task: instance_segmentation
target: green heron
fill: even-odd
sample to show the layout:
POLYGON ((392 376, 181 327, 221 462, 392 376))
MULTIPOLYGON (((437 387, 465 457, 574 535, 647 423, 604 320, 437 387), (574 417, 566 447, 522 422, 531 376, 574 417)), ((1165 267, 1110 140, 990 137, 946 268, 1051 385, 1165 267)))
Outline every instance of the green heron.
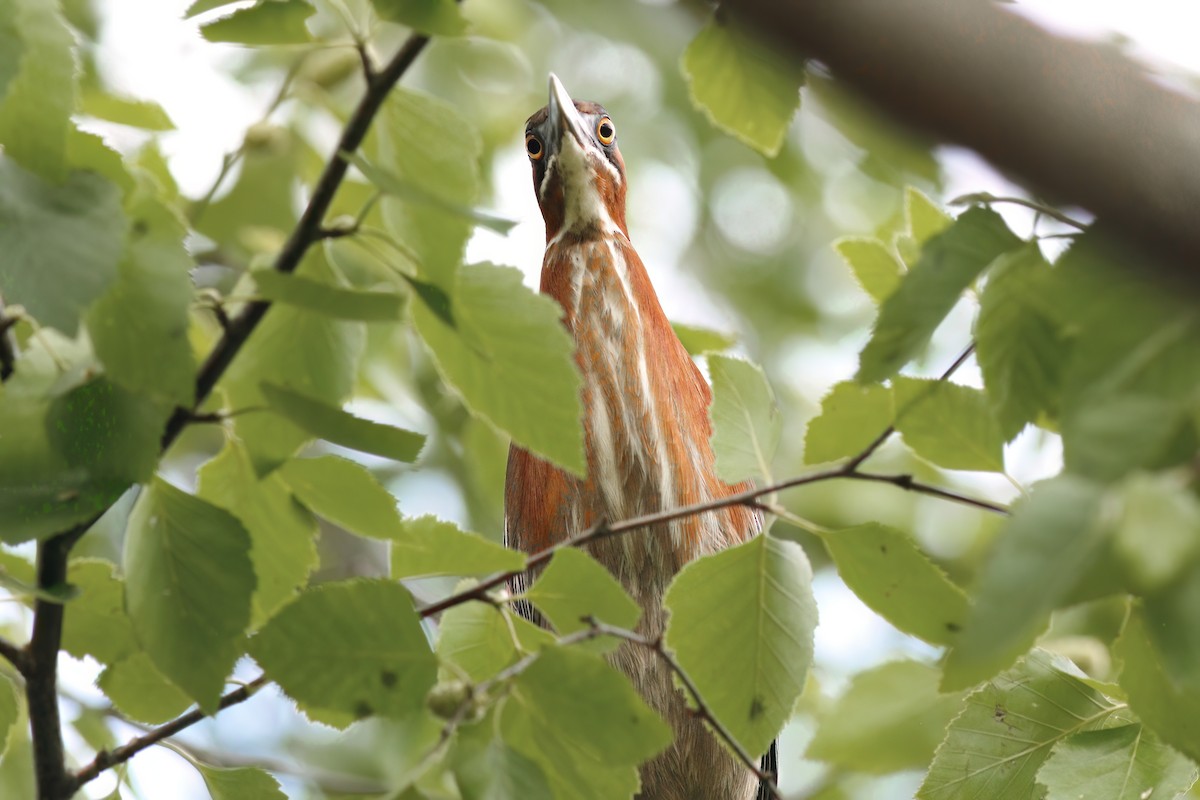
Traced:
MULTIPOLYGON (((576 341, 576 361, 581 374, 587 477, 580 479, 514 445, 509 452, 505 499, 506 544, 532 554, 604 520, 613 521, 715 499, 746 488, 728 485, 717 477, 710 442, 710 388, 668 322, 642 262, 630 241, 625 217, 626 175, 613 121, 599 104, 573 101, 556 75, 549 78, 549 103, 527 120, 525 142, 548 239, 541 274, 541 292, 555 299, 565 311, 564 322, 576 341)), ((750 800, 765 789, 689 710, 666 665, 654 653, 626 642, 612 657, 647 702, 674 728, 674 744, 642 767, 640 797, 646 800, 750 800)), ((681 567, 696 558, 748 540, 762 528, 758 514, 747 507, 730 507, 594 543, 589 551, 618 578, 644 609, 639 631, 651 637, 660 635, 664 627, 663 592, 681 567)), ((764 769, 774 772, 774 744, 764 760, 764 769)))

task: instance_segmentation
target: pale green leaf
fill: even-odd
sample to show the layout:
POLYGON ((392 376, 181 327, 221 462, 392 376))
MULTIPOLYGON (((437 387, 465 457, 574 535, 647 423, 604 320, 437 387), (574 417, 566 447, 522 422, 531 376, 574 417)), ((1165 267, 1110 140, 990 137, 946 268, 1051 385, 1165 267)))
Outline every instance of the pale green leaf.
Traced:
POLYGON ((867 605, 901 630, 935 644, 951 644, 966 621, 969 608, 965 592, 922 552, 911 537, 893 528, 876 523, 868 523, 856 527, 830 531, 821 536, 844 582, 867 605))
POLYGON ((906 443, 920 456, 944 468, 966 470, 981 470, 1002 472, 1004 468, 1003 454, 1004 438, 987 398, 982 391, 950 382, 897 377, 894 382, 896 418, 895 427, 906 443))
MULTIPOLYGON (((309 397, 339 405, 352 391, 357 362, 365 343, 365 331, 362 323, 332 320, 322 314, 277 304, 270 309, 226 372, 219 387, 223 388, 229 407, 234 410, 261 408, 267 404, 260 388, 264 382, 279 384, 309 397)), ((264 473, 279 466, 311 438, 310 434, 281 415, 255 412, 237 415, 233 426, 249 451, 258 472, 264 473)), ((301 272, 323 281, 339 281, 332 268, 311 251, 301 268, 301 272)))
POLYGON ((152 725, 161 724, 176 718, 192 705, 192 700, 182 691, 161 674, 148 655, 140 651, 107 666, 98 678, 97 685, 121 713, 133 720, 152 725))
POLYGON ((193 293, 190 271, 195 264, 182 245, 187 230, 173 212, 156 197, 148 181, 142 183, 125 204, 130 223, 125 252, 118 266, 118 279, 90 310, 85 320, 96 352, 110 378, 131 391, 144 393, 183 407, 190 407, 194 400, 195 363, 188 337, 188 313, 193 293))
POLYGON ((1018 246, 1021 241, 1008 228, 1001 217, 990 209, 974 208, 962 214, 951 226, 925 243, 918 260, 883 303, 870 340, 860 355, 860 365, 856 380, 865 383, 877 382, 893 375, 926 346, 935 330, 973 280, 999 255, 1018 246))
POLYGON ((885 387, 876 385, 862 385, 849 380, 835 385, 821 401, 821 413, 808 423, 805 438, 805 462, 810 464, 831 461, 856 455, 882 434, 894 420, 893 393, 885 387))
POLYGON ((160 671, 209 713, 215 712, 226 679, 242 649, 242 638, 250 620, 255 578, 250 556, 250 538, 241 523, 227 512, 184 492, 157 478, 143 490, 129 518, 124 557, 127 608, 139 641, 160 671))
POLYGON ((17 688, 10 677, 5 673, 0 673, 0 756, 6 749, 13 726, 17 723, 20 715, 20 702, 17 688))
POLYGON ((878 239, 866 237, 844 237, 834 242, 834 248, 851 269, 857 281, 876 303, 882 303, 895 289, 905 271, 904 266, 888 246, 878 239))
POLYGON ((1098 521, 1102 489, 1087 480, 1064 475, 1036 485, 1029 499, 1019 502, 998 536, 978 578, 972 608, 963 631, 946 661, 943 688, 956 689, 973 685, 1010 665, 1018 656, 1028 650, 1047 625, 1051 612, 1065 601, 1083 576, 1100 560, 1109 541, 1098 521))
POLYGON ((400 518, 395 499, 374 477, 365 467, 341 457, 329 455, 312 458, 295 459, 288 462, 279 470, 279 474, 301 503, 314 513, 359 535, 375 538, 394 538, 402 534, 400 518))
POLYGON ((163 108, 156 102, 148 100, 131 98, 95 87, 89 87, 82 92, 79 111, 84 114, 108 121, 150 131, 165 131, 174 130, 175 126, 163 108))
MULTIPOLYGON (((1148 631, 1156 643, 1162 667, 1175 686, 1200 687, 1200 673, 1196 672, 1200 660, 1200 563, 1192 561, 1172 584, 1145 595, 1143 609, 1148 631)), ((1144 546, 1153 546, 1152 542, 1144 546)))
POLYGON ((19 0, 0 0, 0 109, 11 82, 19 73, 26 47, 16 15, 19 0))
POLYGON ((256 576, 256 586, 252 601, 252 627, 259 627, 282 605, 292 598, 306 583, 318 560, 315 522, 293 498, 288 486, 277 473, 259 479, 244 447, 234 439, 229 439, 220 453, 198 470, 198 496, 231 513, 240 520, 250 537, 250 556, 256 576))
MULTIPOLYGON (((436 651, 440 661, 453 665, 477 682, 490 679, 513 662, 518 654, 513 627, 507 617, 512 613, 485 602, 470 602, 448 609, 440 618, 436 651)), ((458 675, 452 670, 449 675, 458 675)))
POLYGON ((554 795, 541 769, 536 763, 510 747, 503 740, 492 733, 492 726, 480 724, 460 728, 451 759, 455 778, 463 800, 554 800, 554 795))
POLYGON ((380 17, 386 20, 399 23, 421 33, 433 36, 456 36, 465 32, 467 23, 454 0, 371 0, 380 17))
MULTIPOLYGON (((598 621, 631 630, 635 627, 641 615, 641 608, 607 569, 581 550, 574 548, 567 548, 557 552, 525 595, 549 621, 561 636, 588 627, 583 617, 593 617, 598 621)), ((595 643, 606 650, 619 645, 617 641, 604 640, 595 643)))
POLYGON ((944 230, 954 222, 953 218, 923 193, 914 187, 910 186, 905 189, 904 207, 907 233, 918 247, 944 230))
POLYGON ((1142 606, 1134 603, 1121 634, 1113 646, 1113 655, 1122 664, 1118 683, 1127 692, 1130 708, 1166 743, 1194 759, 1200 759, 1200 685, 1177 686, 1164 669, 1161 650, 1152 636, 1142 606))
POLYGON ((391 574, 394 579, 421 576, 450 575, 469 576, 523 570, 526 559, 524 554, 460 528, 454 524, 428 515, 417 518, 404 520, 397 533, 391 536, 391 574))
POLYGON ((573 341, 560 322, 561 309, 553 300, 533 293, 523 285, 519 270, 480 263, 462 268, 453 298, 457 329, 451 328, 421 304, 412 308, 414 322, 436 359, 441 372, 472 411, 511 435, 516 443, 580 476, 585 471, 581 419, 580 380, 573 357, 573 341))
POLYGON ((200 29, 201 35, 209 41, 234 43, 250 45, 301 44, 309 42, 313 39, 304 21, 316 11, 306 0, 259 0, 253 6, 237 10, 230 15, 202 25, 200 29))
POLYGON ((96 559, 74 559, 70 563, 66 580, 79 592, 67 606, 63 624, 62 649, 79 659, 90 655, 102 664, 111 664, 139 650, 131 622, 125 610, 124 583, 115 573, 115 565, 107 561, 96 559))
POLYGON ((218 768, 193 762, 200 773, 213 800, 286 800, 286 796, 280 788, 278 781, 262 769, 250 767, 228 768, 218 768))
POLYGON ((0 253, 0 280, 6 304, 20 304, 41 323, 73 335, 85 310, 117 278, 117 265, 121 254, 126 223, 118 188, 97 174, 72 172, 62 185, 54 185, 18 166, 10 157, 0 155, 0 253))
POLYGON ((437 664, 406 589, 395 581, 359 580, 325 584, 309 590, 283 609, 251 640, 250 651, 268 675, 292 698, 311 707, 353 714, 357 719, 373 715, 400 716, 423 707, 425 696, 436 680, 437 664))
POLYGON ((782 428, 782 419, 770 385, 759 366, 739 358, 710 354, 707 359, 712 384, 713 400, 709 410, 713 430, 712 443, 718 476, 727 483, 733 484, 752 478, 771 480, 771 466, 782 428))
POLYGON ((967 696, 962 712, 952 723, 916 796, 922 800, 999 796, 1032 800, 1043 796, 1034 779, 1055 744, 1076 733, 1101 728, 1122 708, 1074 677, 1071 663, 1036 649, 1017 665, 967 696))
MULTIPOLYGON (((60 183, 67 177, 67 142, 72 126, 70 117, 74 110, 76 63, 74 52, 74 38, 56 3, 39 0, 10 0, 8 9, 24 48, 18 50, 19 72, 9 81, 0 106, 0 144, 6 156, 49 182, 60 183)), ((67 208, 84 209, 88 208, 88 199, 84 197, 73 203, 68 203, 67 208)), ((0 177, 0 186, 8 186, 14 179, 10 174, 0 177)), ((10 253, 8 247, 0 246, 0 252, 10 253)), ((58 231, 55 237, 64 237, 64 232, 58 231)), ((86 253, 86 245, 79 248, 86 253)), ((55 240, 45 238, 43 243, 55 240)))
POLYGON ((1036 245, 1030 245, 997 258, 981 298, 981 307, 975 331, 978 360, 989 400, 1006 439, 1011 439, 1028 423, 1036 421, 1040 413, 1055 411, 1062 367, 1066 357, 1065 343, 1055 324, 1040 308, 1046 278, 1050 270, 1036 245))
POLYGON ((338 319, 371 322, 397 321, 401 318, 404 298, 397 293, 356 290, 271 269, 260 269, 251 273, 260 295, 268 300, 284 303, 338 319))
POLYGON ((671 729, 646 706, 623 675, 597 656, 575 648, 546 648, 534 663, 513 681, 509 697, 500 710, 499 726, 505 743, 539 765, 555 790, 555 797, 571 797, 580 800, 611 800, 632 795, 638 784, 636 765, 665 748, 671 741, 671 729))
POLYGON ((188 19, 208 11, 241 2, 241 0, 194 0, 184 13, 184 18, 188 19))
POLYGON ((1200 503, 1192 492, 1182 484, 1179 476, 1136 472, 1117 487, 1120 509, 1115 529, 1114 544, 1116 552, 1126 566, 1136 588, 1143 591, 1160 588, 1174 580, 1191 562, 1200 547, 1200 503))
POLYGON ((681 65, 694 105, 702 110, 713 124, 767 156, 778 155, 790 122, 800 103, 800 88, 804 80, 804 69, 802 63, 771 49, 762 40, 739 28, 723 14, 714 17, 696 36, 685 50, 681 65))
POLYGON ((827 710, 821 712, 816 733, 805 754, 806 758, 824 761, 847 770, 881 774, 927 766, 944 735, 946 726, 959 711, 962 694, 938 694, 939 675, 935 668, 914 661, 888 662, 856 675, 843 695, 827 710))
POLYGON ((1049 757, 1037 773, 1037 782, 1047 788, 1046 800, 1077 800, 1081 798, 1104 798, 1108 800, 1147 800, 1151 797, 1175 798, 1190 788, 1197 778, 1196 765, 1158 740, 1153 731, 1138 723, 1104 730, 1081 732, 1055 744, 1049 757))
POLYGON ((807 557, 798 545, 761 534, 748 542, 692 562, 680 572, 669 587, 663 604, 671 612, 664 638, 716 717, 753 756, 765 751, 786 720, 802 690, 813 655, 813 633, 818 619, 811 586, 812 574, 807 557))
POLYGON ((690 356, 697 356, 709 352, 721 352, 727 350, 737 343, 736 336, 707 328, 679 323, 671 323, 672 329, 690 356))
POLYGON ((415 461, 425 442, 425 435, 357 417, 338 408, 275 384, 264 382, 260 389, 271 407, 308 432, 325 440, 348 448, 403 462, 415 461))
POLYGON ((73 170, 95 173, 107 179, 119 187, 124 194, 128 195, 135 187, 135 181, 126 166, 122 155, 107 145, 101 136, 73 128, 69 131, 67 145, 67 162, 73 170))

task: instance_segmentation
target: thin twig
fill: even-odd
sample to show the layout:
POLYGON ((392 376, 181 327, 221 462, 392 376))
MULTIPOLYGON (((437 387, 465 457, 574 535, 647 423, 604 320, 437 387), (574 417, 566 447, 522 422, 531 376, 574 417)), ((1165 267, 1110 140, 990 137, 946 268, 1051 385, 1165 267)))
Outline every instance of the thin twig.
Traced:
POLYGON ((714 715, 689 675, 665 648, 661 637, 651 639, 630 630, 612 626, 589 616, 583 619, 599 634, 612 636, 636 644, 653 652, 671 669, 688 691, 695 706, 695 715, 706 723, 718 737, 728 745, 745 767, 755 775, 761 785, 766 786, 772 797, 782 800, 782 796, 775 784, 776 775, 765 773, 731 733, 714 715))
POLYGON ((1086 230, 1088 226, 1051 206, 1024 198, 1009 196, 996 196, 986 192, 962 195, 950 201, 950 205, 963 205, 977 203, 988 205, 999 203, 1005 203, 1017 205, 1033 210, 1039 214, 1076 228, 1080 230, 1086 230))
MULTIPOLYGON (((93 761, 68 778, 64 783, 62 797, 70 797, 84 785, 97 777, 104 771, 112 767, 126 762, 136 754, 175 735, 208 717, 202 710, 195 709, 170 722, 152 729, 144 735, 137 737, 110 751, 104 750, 97 753, 93 761)), ((268 682, 266 675, 261 675, 243 686, 224 695, 219 701, 218 711, 246 701, 268 682)))
POLYGON ((870 482, 888 483, 903 489, 936 497, 998 514, 1008 514, 1009 510, 1006 506, 927 484, 917 481, 909 474, 888 475, 850 471, 838 477, 842 478, 870 482))
POLYGON ((0 638, 0 655, 11 663, 12 665, 20 674, 25 675, 28 667, 28 660, 26 651, 8 640, 4 638, 0 638))

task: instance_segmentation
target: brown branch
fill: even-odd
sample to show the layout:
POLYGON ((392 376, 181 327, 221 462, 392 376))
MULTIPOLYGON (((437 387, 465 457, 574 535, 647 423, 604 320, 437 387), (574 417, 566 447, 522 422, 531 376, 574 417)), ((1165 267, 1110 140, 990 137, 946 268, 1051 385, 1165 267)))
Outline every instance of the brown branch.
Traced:
MULTIPOLYGON (((174 720, 151 730, 110 751, 104 750, 97 753, 93 761, 71 776, 64 776, 60 797, 69 798, 84 785, 97 777, 104 771, 116 765, 126 762, 136 754, 177 734, 206 718, 207 714, 197 708, 174 720)), ((268 682, 266 675, 261 675, 245 685, 224 695, 219 702, 218 711, 246 701, 268 682)))
POLYGON ((19 673, 24 676, 28 667, 27 651, 4 638, 0 637, 0 656, 8 660, 19 673))
POLYGON ((1164 85, 1114 48, 1054 35, 999 3, 933 0, 727 0, 726 9, 799 58, 813 58, 828 66, 838 81, 858 91, 895 120, 976 151, 1001 170, 1059 204, 1077 204, 1097 215, 1097 227, 1166 260, 1148 265, 1133 259, 1129 269, 1155 268, 1161 276, 1200 291, 1200 226, 1196 225, 1196 210, 1200 208, 1200 173, 1189 167, 1200 162, 1200 103, 1164 85))
POLYGON ((638 645, 651 651, 667 665, 685 687, 690 695, 695 708, 695 715, 704 721, 712 730, 735 754, 745 767, 755 775, 762 786, 766 786, 771 796, 779 800, 783 797, 775 784, 776 776, 763 771, 756 762, 722 723, 713 714, 693 681, 683 668, 665 648, 661 636, 653 640, 633 631, 609 625, 589 616, 584 619, 597 634, 612 636, 638 645))
POLYGON ((11 330, 18 320, 15 316, 5 315, 5 308, 2 298, 0 298, 0 382, 6 381, 13 374, 17 357, 17 346, 11 330))

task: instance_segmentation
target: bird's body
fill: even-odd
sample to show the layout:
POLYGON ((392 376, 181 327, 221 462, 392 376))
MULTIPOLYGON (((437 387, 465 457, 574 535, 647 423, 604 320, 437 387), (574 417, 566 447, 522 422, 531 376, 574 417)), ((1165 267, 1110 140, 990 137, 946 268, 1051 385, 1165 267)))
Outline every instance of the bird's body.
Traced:
MULTIPOLYGON (((745 487, 725 485, 716 475, 710 443, 709 388, 667 321, 642 262, 630 243, 624 217, 624 170, 611 122, 600 106, 572 102, 552 76, 550 106, 531 117, 527 135, 537 191, 548 229, 540 289, 564 308, 564 323, 576 341, 576 361, 582 376, 587 478, 577 478, 515 446, 510 451, 506 488, 506 538, 509 545, 528 552, 538 552, 603 520, 616 521, 719 498, 745 487)), ((648 703, 674 727, 675 741, 669 749, 643 767, 641 799, 648 800, 752 800, 758 782, 688 710, 682 694, 673 686, 669 668, 649 650, 625 643, 613 657, 648 703)), ((658 525, 637 534, 610 538, 592 544, 589 551, 616 576, 644 609, 639 630, 657 637, 664 628, 663 591, 680 568, 694 558, 743 542, 757 532, 760 521, 751 509, 735 506, 658 525)))

